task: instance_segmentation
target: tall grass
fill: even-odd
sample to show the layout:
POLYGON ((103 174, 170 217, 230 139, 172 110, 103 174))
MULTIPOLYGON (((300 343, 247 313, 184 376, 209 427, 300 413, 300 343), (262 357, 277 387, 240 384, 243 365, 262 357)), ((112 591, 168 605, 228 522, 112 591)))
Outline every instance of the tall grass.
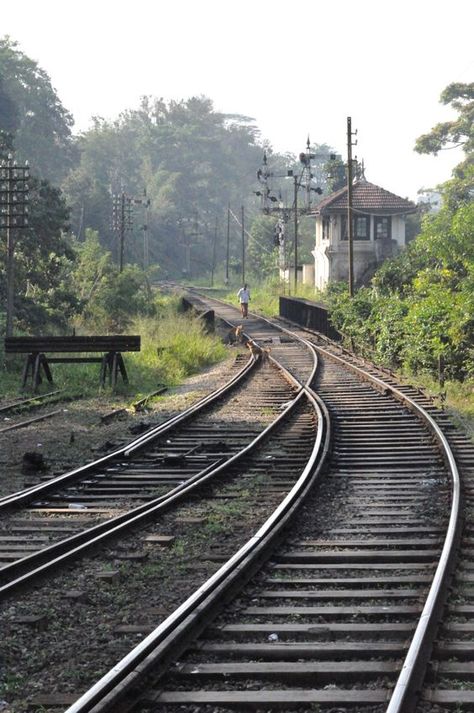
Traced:
POLYGON ((158 383, 173 385, 180 383, 185 377, 197 372, 204 367, 222 360, 228 353, 223 344, 217 337, 205 333, 202 322, 189 314, 180 314, 171 310, 167 313, 162 313, 159 318, 139 318, 132 324, 132 332, 141 335, 141 352, 130 355, 130 366, 144 377, 152 378, 158 383))
MULTIPOLYGON (((186 313, 179 313, 179 298, 158 296, 157 301, 157 317, 140 317, 131 322, 127 330, 128 334, 141 334, 141 352, 123 353, 129 380, 128 386, 119 379, 116 392, 120 396, 147 394, 161 385, 176 385, 189 375, 196 373, 204 367, 224 359, 228 353, 220 339, 205 332, 202 322, 193 315, 186 313)), ((52 364, 54 383, 53 388, 64 388, 69 393, 93 396, 99 394, 99 364, 52 364)), ((20 389, 23 358, 17 357, 9 366, 8 371, 4 368, 0 369, 0 399, 17 395, 20 389)), ((44 381, 39 392, 49 391, 52 386, 44 381)), ((106 387, 101 393, 111 396, 110 388, 106 387)), ((93 325, 88 325, 88 333, 94 333, 93 325)))
POLYGON ((425 389, 435 400, 435 405, 439 406, 443 405, 456 424, 465 430, 471 438, 474 438, 474 379, 466 380, 461 383, 457 381, 446 381, 443 387, 440 387, 439 383, 429 375, 404 373, 402 376, 405 382, 410 382, 425 389))

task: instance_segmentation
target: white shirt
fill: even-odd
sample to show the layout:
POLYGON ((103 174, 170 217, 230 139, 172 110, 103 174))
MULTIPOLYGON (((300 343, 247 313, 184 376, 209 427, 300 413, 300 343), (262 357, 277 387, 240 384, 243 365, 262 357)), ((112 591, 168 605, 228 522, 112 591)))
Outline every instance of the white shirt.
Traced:
POLYGON ((237 294, 240 300, 240 303, 248 303, 248 302, 250 298, 250 293, 249 289, 246 289, 242 287, 237 294))

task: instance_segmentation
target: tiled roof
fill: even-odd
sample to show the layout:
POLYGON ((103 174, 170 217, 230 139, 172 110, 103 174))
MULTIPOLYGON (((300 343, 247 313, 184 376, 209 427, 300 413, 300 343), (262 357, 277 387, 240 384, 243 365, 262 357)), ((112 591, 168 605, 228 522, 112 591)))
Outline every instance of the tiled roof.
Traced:
MULTIPOLYGON (((353 209, 370 213, 385 213, 389 214, 406 213, 414 212, 417 209, 414 203, 398 196, 378 186, 363 179, 362 179, 353 184, 353 209)), ((331 194, 322 200, 316 208, 315 213, 317 215, 330 212, 340 212, 347 209, 347 186, 331 194)))

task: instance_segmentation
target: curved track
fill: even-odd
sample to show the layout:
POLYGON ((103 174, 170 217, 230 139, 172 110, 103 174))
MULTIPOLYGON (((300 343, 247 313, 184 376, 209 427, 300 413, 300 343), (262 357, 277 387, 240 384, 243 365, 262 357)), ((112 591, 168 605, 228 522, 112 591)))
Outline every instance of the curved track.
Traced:
MULTIPOLYGON (((20 520, 17 513, 3 520, 0 557, 4 564, 0 572, 0 595, 6 595, 47 572, 54 573, 61 564, 104 542, 107 538, 119 536, 132 527, 149 522, 161 512, 188 497, 189 493, 229 471, 233 473, 238 462, 250 457, 280 424, 301 411, 301 390, 298 396, 299 383, 272 359, 272 363, 252 356, 244 367, 239 369, 224 388, 207 397, 184 413, 154 428, 112 454, 50 481, 4 498, 0 502, 0 509, 26 508, 26 514, 20 520), (244 412, 249 414, 240 423, 234 412, 238 400, 246 400, 244 412), (106 516, 97 523, 97 514, 106 516), (51 521, 48 517, 51 513, 56 517, 51 521), (83 516, 96 518, 88 521, 83 516)), ((288 454, 286 450, 272 462, 276 474, 290 456, 298 462, 299 443, 295 439, 288 454)), ((315 368, 314 355, 306 354, 307 369, 311 375, 315 368)), ((300 432, 305 433, 305 416, 302 412, 298 417, 301 421, 300 432)))
MULTIPOLYGON (((114 710, 132 711, 195 710, 313 710, 318 709, 405 712, 413 709, 431 651, 459 531, 459 477, 450 446, 432 416, 392 381, 340 354, 341 349, 327 349, 315 338, 320 367, 312 386, 326 404, 333 425, 323 416, 325 408, 308 384, 304 389, 319 411, 320 434, 298 494, 295 489, 268 522, 230 562, 71 708, 68 713, 114 710), (327 474, 319 488, 313 487, 321 472, 331 441, 332 453, 327 474), (168 674, 168 663, 182 653, 168 674)), ((266 319, 249 319, 245 330, 273 355, 285 344, 289 344, 287 369, 305 379, 304 349, 308 346, 308 334, 279 332, 266 319)), ((236 310, 220 304, 217 311, 230 321, 236 310)), ((215 303, 203 298, 203 302, 214 307, 215 303)))

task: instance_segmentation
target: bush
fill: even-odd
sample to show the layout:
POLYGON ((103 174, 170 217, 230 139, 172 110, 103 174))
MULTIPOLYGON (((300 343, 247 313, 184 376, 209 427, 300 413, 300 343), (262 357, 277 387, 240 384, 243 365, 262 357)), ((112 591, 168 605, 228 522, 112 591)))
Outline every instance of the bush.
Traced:
POLYGON ((122 332, 130 327, 132 321, 138 314, 151 315, 155 313, 155 305, 146 274, 136 266, 126 265, 121 273, 112 261, 111 254, 100 246, 98 235, 95 231, 87 231, 85 242, 76 246, 77 254, 77 267, 74 273, 74 282, 81 299, 81 310, 75 320, 75 325, 83 331, 104 334, 122 332))

